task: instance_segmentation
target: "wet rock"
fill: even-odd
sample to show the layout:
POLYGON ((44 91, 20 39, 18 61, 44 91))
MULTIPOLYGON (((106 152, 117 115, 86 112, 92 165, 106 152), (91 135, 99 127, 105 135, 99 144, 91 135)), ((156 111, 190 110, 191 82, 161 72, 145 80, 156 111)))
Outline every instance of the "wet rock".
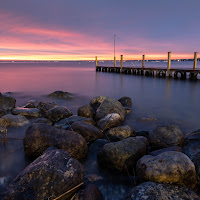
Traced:
POLYGON ((137 136, 139 137, 130 137, 118 142, 109 143, 104 145, 102 149, 98 154, 97 158, 99 163, 102 167, 107 168, 113 171, 117 171, 122 172, 122 171, 127 172, 127 170, 132 169, 135 167, 137 160, 143 156, 146 152, 146 148, 148 141, 146 138, 137 136))
POLYGON ((171 126, 159 126, 154 129, 154 130, 149 133, 149 138, 151 146, 159 148, 163 148, 173 146, 182 146, 182 145, 184 141, 184 136, 182 132, 179 127, 174 125, 169 125, 171 126))
POLYGON ((95 115, 95 120, 97 121, 103 118, 109 114, 114 113, 118 113, 120 116, 122 121, 124 121, 126 113, 125 109, 123 107, 120 102, 114 99, 110 98, 107 97, 101 104, 98 108, 95 115))
MULTIPOLYGON (((83 182, 84 174, 84 169, 81 163, 76 160, 72 158, 68 152, 64 150, 60 150, 56 150, 48 151, 39 157, 32 163, 23 170, 7 188, 4 194, 4 200, 38 200, 47 199, 53 196, 56 197, 68 191, 83 182)), ((69 194, 63 197, 66 199, 69 197, 69 194)))
POLYGON ((137 131, 133 134, 136 136, 142 136, 147 138, 148 140, 149 138, 149 131, 137 131))
POLYGON ((109 141, 113 142, 122 140, 129 137, 134 136, 134 131, 131 127, 126 125, 127 126, 120 126, 113 128, 109 129, 106 134, 107 137, 109 141))
POLYGON ((162 153, 169 151, 173 151, 182 152, 182 148, 178 146, 171 146, 173 147, 169 147, 157 150, 150 152, 149 155, 156 156, 162 153))
POLYGON ((88 118, 93 118, 94 116, 94 111, 92 107, 88 104, 87 104, 85 105, 84 105, 78 108, 78 116, 80 116, 88 118))
POLYGON ((88 149, 87 144, 84 138, 76 132, 57 129, 47 124, 37 123, 35 123, 30 126, 26 131, 24 139, 24 150, 27 155, 36 157, 42 155, 43 152, 49 147, 58 147, 56 148, 67 150, 73 158, 78 159, 85 157, 88 149))
POLYGON ((53 122, 58 122, 60 119, 67 118, 73 115, 72 111, 70 111, 67 107, 61 106, 57 106, 59 107, 55 107, 47 111, 44 116, 53 122))
POLYGON ((0 126, 9 127, 9 126, 14 127, 20 127, 25 125, 29 123, 29 122, 26 117, 20 115, 16 115, 8 114, 0 118, 0 126))
POLYGON ((194 188, 196 184, 196 176, 195 167, 191 160, 184 154, 180 152, 170 151, 157 155, 159 156, 155 156, 147 155, 142 157, 137 163, 137 173, 141 181, 151 181, 163 183, 173 183, 192 188, 194 188))
POLYGON ((130 114, 132 112, 131 108, 127 107, 123 107, 125 110, 126 114, 130 114))
POLYGON ((34 100, 30 100, 24 107, 25 108, 36 108, 35 103, 35 101, 34 100))
POLYGON ((99 139, 103 138, 103 134, 101 130, 100 130, 96 127, 87 123, 83 122, 74 122, 71 126, 71 130, 72 130, 78 133, 84 137, 87 143, 89 143, 98 139, 99 139))
POLYGON ((0 118, 6 114, 6 110, 2 108, 0 108, 0 118))
POLYGON ((51 126, 52 125, 52 121, 48 120, 50 119, 43 118, 39 118, 35 121, 33 122, 36 123, 43 123, 47 124, 51 126))
POLYGON ((106 116, 97 122, 97 127, 101 129, 103 131, 110 128, 114 127, 119 126, 122 124, 122 120, 120 115, 117 113, 113 113, 106 115, 106 116))
POLYGON ((70 128, 72 123, 81 121, 82 122, 83 122, 93 125, 95 124, 94 120, 90 118, 81 117, 79 116, 73 115, 73 116, 66 118, 63 119, 54 124, 55 127, 58 128, 64 129, 67 130, 70 128))
POLYGON ((14 108, 15 106, 16 100, 12 97, 7 96, 3 95, 0 95, 0 107, 6 110, 10 110, 14 108))
POLYGON ((56 91, 48 95, 51 97, 59 98, 68 99, 72 99, 72 94, 68 92, 60 91, 56 91))
POLYGON ((85 177, 89 182, 95 182, 99 180, 103 180, 103 177, 100 176, 96 174, 90 174, 85 177))
POLYGON ((59 105, 55 104, 57 103, 51 102, 39 102, 39 105, 38 103, 37 108, 41 110, 42 114, 44 114, 49 110, 59 105))
POLYGON ((78 192, 76 194, 73 200, 103 200, 103 197, 101 192, 96 185, 89 183, 90 184, 86 184, 83 189, 82 189, 78 192))
POLYGON ((130 97, 123 97, 118 100, 122 105, 122 106, 127 107, 131 107, 132 105, 132 101, 130 97))
POLYGON ((197 130, 190 133, 185 136, 185 140, 183 148, 183 152, 191 159, 195 166, 197 178, 197 184, 200 185, 200 130, 197 130))
POLYGON ((40 115, 40 110, 36 108, 28 108, 16 107, 18 108, 13 108, 11 111, 12 114, 15 115, 20 115, 24 116, 28 118, 36 117, 36 118, 40 116, 41 114, 40 115))
POLYGON ((102 102, 103 104, 103 101, 107 98, 109 97, 101 96, 99 96, 94 98, 90 101, 90 104, 94 111, 96 112, 96 111, 101 104, 102 102))
POLYGON ((141 184, 133 188, 124 199, 125 200, 198 200, 200 199, 198 195, 192 190, 188 188, 179 186, 177 185, 166 184, 151 182, 150 181, 141 184))

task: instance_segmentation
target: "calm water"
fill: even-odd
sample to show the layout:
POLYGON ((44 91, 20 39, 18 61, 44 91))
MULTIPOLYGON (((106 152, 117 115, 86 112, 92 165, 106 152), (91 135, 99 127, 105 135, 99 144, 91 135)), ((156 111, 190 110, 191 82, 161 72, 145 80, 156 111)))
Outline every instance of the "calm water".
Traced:
MULTIPOLYGON (((200 94, 200 81, 178 80, 138 76, 96 72, 94 62, 66 62, 64 63, 0 63, 0 92, 4 93, 13 92, 9 94, 17 99, 17 105, 24 105, 28 100, 33 99, 38 101, 47 99, 46 95, 56 90, 61 90, 73 93, 75 98, 69 101, 60 101, 57 103, 68 106, 76 115, 78 107, 89 102, 91 98, 101 95, 112 97, 117 99, 124 96, 128 96, 132 98, 133 102, 132 113, 127 116, 125 123, 132 126, 136 130, 150 130, 159 125, 175 124, 180 126, 183 132, 187 133, 196 129, 200 128, 200 122, 199 118, 200 108, 199 104, 200 94), (145 120, 145 118, 151 118, 155 120, 145 120)), ((23 144, 21 140, 18 141, 9 141, 6 145, 0 144, 0 186, 6 182, 5 177, 10 177, 9 181, 13 179, 31 161, 26 158, 23 151, 23 144)), ((95 156, 91 157, 89 155, 89 159, 95 165, 88 165, 89 160, 85 164, 86 168, 86 174, 92 173, 96 173, 103 176, 103 180, 99 182, 99 187, 107 199, 120 199, 123 195, 125 191, 130 185, 130 181, 120 176, 120 181, 112 183, 113 178, 106 175, 96 169, 95 156)), ((16 137, 23 138, 26 127, 8 130, 9 137, 16 137)), ((193 62, 172 62, 172 67, 182 68, 192 68, 193 62)), ((151 66, 166 67, 167 62, 146 62, 147 66, 151 66)), ((140 62, 126 62, 125 66, 135 65, 140 66, 140 62)), ((113 64, 103 62, 104 65, 113 64)))

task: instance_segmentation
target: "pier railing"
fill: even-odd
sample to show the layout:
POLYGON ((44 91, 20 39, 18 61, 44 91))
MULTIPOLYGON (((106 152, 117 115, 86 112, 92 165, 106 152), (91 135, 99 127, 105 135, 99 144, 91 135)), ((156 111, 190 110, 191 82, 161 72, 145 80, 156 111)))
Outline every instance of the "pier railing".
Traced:
MULTIPOLYGON (((168 59, 167 66, 166 68, 160 67, 161 68, 155 67, 145 67, 145 55, 142 55, 142 66, 140 67, 124 67, 123 64, 123 55, 121 55, 121 65, 120 67, 116 67, 116 64, 114 64, 114 66, 99 66, 98 63, 97 56, 95 57, 96 63, 96 71, 108 72, 121 73, 127 74, 142 75, 148 76, 167 77, 172 77, 178 79, 186 79, 188 75, 191 80, 197 80, 200 73, 200 69, 197 69, 197 52, 194 52, 194 59, 193 68, 189 69, 173 68, 171 68, 171 52, 168 52, 168 59)), ((113 62, 116 63, 116 60, 113 62)))

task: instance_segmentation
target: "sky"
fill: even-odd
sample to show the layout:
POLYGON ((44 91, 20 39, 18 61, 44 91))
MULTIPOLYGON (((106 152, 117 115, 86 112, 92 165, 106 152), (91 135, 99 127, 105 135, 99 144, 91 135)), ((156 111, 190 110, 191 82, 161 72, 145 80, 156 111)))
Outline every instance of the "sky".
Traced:
POLYGON ((200 52, 200 0, 108 0, 9 0, 0 0, 0 60, 93 60, 96 55, 99 60, 113 59, 114 53, 114 33, 116 36, 116 57, 120 60, 120 55, 124 55, 124 60, 142 59, 142 54, 146 55, 146 59, 167 59, 167 52, 172 51, 172 59, 193 58, 195 52, 200 52))

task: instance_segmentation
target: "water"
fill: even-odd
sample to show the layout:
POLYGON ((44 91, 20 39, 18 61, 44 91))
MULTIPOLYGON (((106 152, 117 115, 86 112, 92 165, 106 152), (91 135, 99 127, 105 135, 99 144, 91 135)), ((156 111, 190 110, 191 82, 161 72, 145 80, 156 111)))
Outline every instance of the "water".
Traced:
MULTIPOLYGON (((38 101, 43 100, 49 100, 46 95, 56 90, 61 90, 73 93, 75 98, 72 100, 55 100, 60 104, 69 107, 76 115, 78 107, 87 103, 94 97, 100 95, 112 97, 118 99, 124 96, 128 96, 132 98, 133 102, 132 113, 127 116, 124 124, 130 125, 136 130, 151 130, 158 125, 165 125, 174 124, 179 125, 183 132, 187 133, 199 128, 199 118, 200 108, 199 104, 200 94, 200 81, 165 79, 153 77, 148 77, 132 75, 96 72, 94 62, 69 62, 55 63, 0 63, 0 92, 4 93, 13 92, 8 94, 17 99, 17 105, 22 106, 30 99, 34 99, 38 101), (145 120, 150 117, 153 120, 145 120)), ((7 184, 31 162, 25 155, 23 151, 23 140, 11 140, 5 144, 0 143, 0 187, 7 184)), ((98 169, 94 153, 93 157, 89 155, 89 159, 85 164, 86 168, 86 174, 96 173, 104 178, 97 183, 106 198, 104 199, 120 199, 131 185, 129 177, 118 176, 114 176, 98 169), (89 165, 90 160, 93 165, 89 165)), ((8 137, 14 137, 23 138, 27 126, 20 128, 8 128, 8 137)), ((172 62, 172 67, 192 68, 193 62, 172 62)), ((146 65, 162 67, 166 67, 167 62, 146 62, 146 65)), ((111 61, 98 64, 112 65, 111 61)), ((131 66, 133 63, 127 61, 124 65, 131 66)), ((141 66, 139 61, 133 65, 141 66)))

